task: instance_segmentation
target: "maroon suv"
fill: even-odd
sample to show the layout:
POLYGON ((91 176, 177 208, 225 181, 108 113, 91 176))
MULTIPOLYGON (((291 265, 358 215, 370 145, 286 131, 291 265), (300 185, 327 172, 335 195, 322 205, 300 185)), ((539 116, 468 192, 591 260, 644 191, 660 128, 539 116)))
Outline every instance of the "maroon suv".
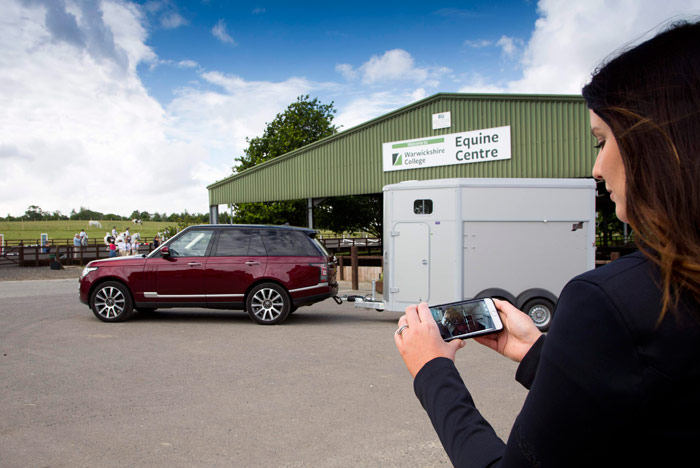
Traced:
POLYGON ((336 262, 316 238, 316 230, 283 226, 230 225, 202 225, 188 227, 148 255, 121 257, 91 261, 83 270, 80 280, 80 300, 89 306, 97 318, 106 322, 117 322, 127 319, 134 310, 151 311, 157 308, 196 307, 246 310, 251 318, 259 324, 277 324, 283 322, 297 307, 314 303, 337 295, 336 262))

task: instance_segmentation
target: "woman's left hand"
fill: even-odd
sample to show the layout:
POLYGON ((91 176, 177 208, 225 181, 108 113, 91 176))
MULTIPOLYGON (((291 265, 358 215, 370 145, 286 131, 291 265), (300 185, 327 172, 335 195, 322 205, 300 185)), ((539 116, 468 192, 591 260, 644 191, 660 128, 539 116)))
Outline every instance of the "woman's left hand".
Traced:
POLYGON ((403 328, 400 334, 395 332, 394 337, 396 345, 410 374, 414 377, 426 363, 437 357, 446 357, 454 362, 456 351, 465 346, 465 341, 457 339, 446 343, 441 336, 437 325, 426 303, 421 303, 417 305, 412 305, 406 308, 405 315, 400 318, 398 322, 399 329, 403 328))

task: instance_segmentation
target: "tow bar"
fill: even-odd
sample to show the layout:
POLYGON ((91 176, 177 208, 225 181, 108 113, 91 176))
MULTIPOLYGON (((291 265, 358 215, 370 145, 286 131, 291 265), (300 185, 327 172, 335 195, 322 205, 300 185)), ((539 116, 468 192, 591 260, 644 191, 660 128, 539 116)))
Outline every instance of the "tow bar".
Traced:
POLYGON ((376 293, 376 285, 374 279, 372 282, 372 293, 367 295, 346 295, 341 298, 335 297, 334 298, 338 304, 341 304, 343 300, 350 302, 354 302, 355 308, 372 308, 380 312, 385 310, 385 303, 377 298, 375 297, 376 293), (339 298, 341 302, 337 302, 339 298))

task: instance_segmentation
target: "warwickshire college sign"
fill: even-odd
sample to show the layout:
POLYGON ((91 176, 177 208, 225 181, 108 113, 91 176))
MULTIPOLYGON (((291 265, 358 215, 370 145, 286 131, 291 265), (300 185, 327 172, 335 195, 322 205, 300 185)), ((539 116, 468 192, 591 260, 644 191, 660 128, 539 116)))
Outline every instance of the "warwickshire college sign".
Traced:
POLYGON ((441 135, 402 141, 383 143, 382 147, 383 159, 383 168, 385 172, 390 171, 470 163, 498 161, 511 158, 511 141, 510 126, 492 128, 459 133, 441 135))

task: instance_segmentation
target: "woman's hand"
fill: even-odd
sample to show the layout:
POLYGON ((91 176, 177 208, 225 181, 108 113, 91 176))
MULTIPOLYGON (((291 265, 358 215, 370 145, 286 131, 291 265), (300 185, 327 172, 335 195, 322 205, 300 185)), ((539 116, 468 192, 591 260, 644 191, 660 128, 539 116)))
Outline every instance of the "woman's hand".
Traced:
POLYGON ((441 336, 437 325, 426 303, 422 303, 418 305, 412 305, 406 308, 405 315, 400 318, 398 322, 399 329, 403 328, 400 334, 395 332, 394 338, 396 345, 410 374, 414 377, 425 364, 436 357, 445 357, 454 361, 456 352, 466 344, 460 338, 446 343, 441 336))
POLYGON ((474 339, 481 344, 486 346, 519 363, 532 346, 542 334, 534 324, 529 316, 522 312, 506 301, 494 299, 494 303, 499 311, 505 329, 500 333, 475 337, 474 339))

